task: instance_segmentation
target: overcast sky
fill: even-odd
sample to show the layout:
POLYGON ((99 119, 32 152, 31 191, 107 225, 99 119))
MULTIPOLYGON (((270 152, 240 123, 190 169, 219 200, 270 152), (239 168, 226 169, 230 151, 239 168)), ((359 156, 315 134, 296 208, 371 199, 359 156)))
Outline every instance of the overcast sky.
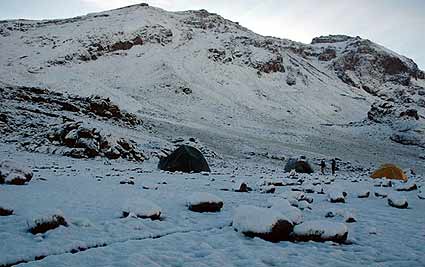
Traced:
MULTIPOLYGON (((330 34, 344 34, 366 38, 383 45, 399 53, 414 59, 421 69, 425 69, 425 0, 319 0, 209 0, 154 0, 143 2, 169 10, 206 9, 211 12, 217 13, 228 19, 239 22, 244 26, 263 35, 270 35, 294 40, 309 43, 313 37, 330 34)), ((120 7, 141 2, 136 0, 0 0, 0 19, 24 18, 31 19, 64 18, 120 7)))

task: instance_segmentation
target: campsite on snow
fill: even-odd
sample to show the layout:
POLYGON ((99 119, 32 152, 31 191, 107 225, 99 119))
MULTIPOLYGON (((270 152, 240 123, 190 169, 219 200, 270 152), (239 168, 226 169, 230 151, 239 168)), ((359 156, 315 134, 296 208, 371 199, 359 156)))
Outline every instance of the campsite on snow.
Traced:
POLYGON ((366 39, 341 35, 320 36, 308 44, 256 34, 237 23, 205 10, 172 12, 143 4, 66 19, 46 20, 0 20, 0 199, 0 266, 380 266, 425 266, 425 74, 414 61, 366 39))

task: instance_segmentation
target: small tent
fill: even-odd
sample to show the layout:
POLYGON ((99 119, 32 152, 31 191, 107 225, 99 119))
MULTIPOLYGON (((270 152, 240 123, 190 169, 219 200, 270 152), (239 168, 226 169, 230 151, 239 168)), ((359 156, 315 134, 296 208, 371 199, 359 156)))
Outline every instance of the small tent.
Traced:
POLYGON ((384 164, 378 169, 374 172, 372 173, 371 178, 384 178, 402 180, 407 182, 408 178, 402 169, 393 164, 384 164))
POLYGON ((306 159, 302 159, 290 158, 285 166, 284 171, 287 172, 294 170, 299 173, 306 173, 310 174, 314 172, 313 169, 306 159))
POLYGON ((174 172, 176 171, 180 171, 188 173, 193 172, 197 173, 205 171, 206 172, 210 172, 209 166, 206 160, 202 154, 199 150, 191 146, 186 145, 182 145, 169 155, 161 159, 157 167, 162 170, 174 172))

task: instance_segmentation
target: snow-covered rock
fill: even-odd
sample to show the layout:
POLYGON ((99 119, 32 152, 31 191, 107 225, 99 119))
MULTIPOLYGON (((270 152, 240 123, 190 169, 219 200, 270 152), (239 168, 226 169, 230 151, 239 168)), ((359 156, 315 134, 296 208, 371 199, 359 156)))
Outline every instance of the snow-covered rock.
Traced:
POLYGON ((27 219, 27 224, 29 228, 28 231, 33 234, 44 233, 50 230, 52 230, 60 226, 68 226, 68 225, 67 221, 66 221, 62 211, 58 210, 52 210, 50 211, 45 212, 42 214, 36 214, 32 216, 28 221, 27 219))
POLYGON ((260 188, 260 192, 262 193, 266 193, 271 194, 275 193, 276 189, 276 187, 272 185, 268 185, 270 186, 261 186, 260 188))
POLYGON ((332 203, 345 203, 345 197, 343 191, 338 190, 334 189, 333 189, 329 191, 328 196, 328 200, 332 203))
POLYGON ((410 191, 417 190, 418 188, 415 182, 405 182, 407 183, 402 183, 396 186, 395 189, 397 191, 410 191))
POLYGON ((12 215, 14 211, 12 209, 3 207, 0 206, 0 216, 8 216, 12 215))
POLYGON ((307 221, 295 226, 293 234, 293 238, 298 241, 315 241, 320 242, 331 241, 339 243, 345 242, 348 236, 348 229, 346 225, 342 223, 333 222, 324 220, 316 220, 314 221, 307 221))
POLYGON ((370 190, 368 189, 361 189, 363 190, 359 190, 357 193, 357 197, 360 198, 368 198, 370 195, 370 190))
POLYGON ((344 221, 347 223, 352 223, 357 222, 357 220, 354 214, 350 212, 345 212, 344 217, 344 221))
POLYGON ((135 217, 143 219, 159 220, 162 212, 160 207, 156 204, 146 199, 129 199, 124 205, 122 209, 122 217, 135 217))
POLYGON ((388 192, 384 190, 380 189, 376 189, 375 191, 374 189, 374 195, 377 197, 382 198, 386 198, 388 196, 388 192))
POLYGON ((7 184, 22 185, 28 182, 32 179, 33 175, 33 172, 27 167, 22 165, 22 164, 12 161, 8 160, 3 160, 5 161, 0 162, 0 184, 5 183, 7 184))
POLYGON ((223 206, 223 200, 217 196, 210 193, 202 192, 196 192, 188 196, 186 204, 188 206, 189 210, 197 212, 216 212, 220 211, 223 206))
POLYGON ((393 207, 397 208, 404 209, 408 207, 408 203, 406 197, 398 193, 394 192, 389 194, 388 195, 388 204, 393 207))
POLYGON ((249 237, 258 237, 271 242, 277 242, 289 239, 290 234, 293 230, 293 226, 290 219, 275 209, 264 208, 253 206, 244 205, 238 207, 235 212, 233 219, 233 226, 235 230, 249 237))
POLYGON ((252 191, 252 190, 245 181, 241 180, 237 182, 236 182, 233 188, 233 191, 238 192, 247 192, 252 191))
POLYGON ((303 221, 303 215, 300 209, 297 208, 292 206, 287 199, 279 198, 275 197, 277 198, 272 198, 268 200, 269 206, 268 204, 269 207, 278 211, 288 218, 294 225, 299 224, 303 221))

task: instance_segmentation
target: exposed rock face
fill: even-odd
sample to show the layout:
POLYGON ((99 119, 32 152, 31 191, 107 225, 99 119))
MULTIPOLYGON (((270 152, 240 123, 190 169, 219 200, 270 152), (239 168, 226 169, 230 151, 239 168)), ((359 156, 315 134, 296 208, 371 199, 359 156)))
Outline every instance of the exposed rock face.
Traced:
POLYGON ((336 50, 335 50, 331 48, 326 48, 318 57, 319 60, 322 61, 329 61, 335 58, 336 58, 336 50))
POLYGON ((384 122, 390 118, 390 115, 394 115, 395 113, 395 108, 393 103, 389 102, 376 102, 372 104, 371 108, 368 112, 368 116, 369 120, 380 123, 380 122, 384 122))
POLYGON ((349 36, 343 35, 329 35, 327 36, 322 36, 313 38, 312 43, 313 44, 329 44, 341 42, 345 42, 349 40, 357 39, 361 39, 358 37, 354 38, 349 36))
POLYGON ((59 145, 63 145, 73 149, 65 153, 65 155, 76 158, 90 158, 98 156, 105 156, 110 159, 124 158, 133 161, 144 161, 145 157, 141 152, 137 151, 133 144, 123 138, 119 139, 114 142, 111 142, 96 129, 89 129, 82 126, 82 123, 78 122, 71 122, 55 127, 48 135, 48 139, 52 142, 58 142, 59 145))
POLYGON ((0 133, 6 136, 11 136, 19 140, 19 145, 28 151, 43 152, 66 155, 76 158, 92 158, 98 156, 102 156, 112 159, 122 158, 133 161, 142 161, 146 158, 141 152, 137 150, 134 142, 118 137, 108 136, 97 129, 79 122, 74 121, 72 117, 84 119, 92 119, 120 125, 130 128, 136 127, 141 124, 141 120, 133 114, 121 110, 118 106, 108 99, 97 96, 87 97, 72 96, 54 92, 42 88, 28 87, 3 87, 0 101, 8 101, 9 105, 4 110, 5 114, 1 123, 5 126, 0 133))
POLYGON ((419 120, 419 118, 418 111, 415 109, 407 109, 407 110, 400 113, 400 117, 408 117, 413 118, 417 120, 419 120))

